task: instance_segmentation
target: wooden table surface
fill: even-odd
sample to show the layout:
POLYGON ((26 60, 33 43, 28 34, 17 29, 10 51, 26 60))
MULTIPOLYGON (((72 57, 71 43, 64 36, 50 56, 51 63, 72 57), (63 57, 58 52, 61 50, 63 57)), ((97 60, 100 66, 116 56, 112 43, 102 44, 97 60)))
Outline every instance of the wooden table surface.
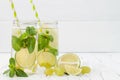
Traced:
MULTIPOLYGON (((77 56, 78 54, 81 60, 81 64, 82 66, 85 65, 90 66, 92 70, 90 74, 75 76, 65 76, 67 75, 60 77, 55 75, 51 76, 47 76, 47 77, 43 74, 43 70, 41 69, 40 68, 38 72, 40 72, 33 75, 28 76, 30 77, 24 78, 9 78, 8 76, 4 75, 2 75, 3 71, 4 71, 6 66, 7 66, 9 57, 10 57, 10 54, 6 53, 0 53, 0 80, 120 80, 120 53, 77 53, 76 52, 77 56)), ((63 54, 61 52, 59 56, 63 54)))

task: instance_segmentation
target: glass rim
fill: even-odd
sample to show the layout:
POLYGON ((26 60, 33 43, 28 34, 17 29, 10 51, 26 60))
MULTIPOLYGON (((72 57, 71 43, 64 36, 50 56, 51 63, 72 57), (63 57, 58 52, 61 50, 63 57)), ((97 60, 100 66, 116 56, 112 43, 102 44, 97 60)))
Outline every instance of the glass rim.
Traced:
MULTIPOLYGON (((23 19, 18 20, 20 21, 14 20, 13 19, 13 23, 17 23, 18 22, 20 24, 36 24, 40 21, 38 20, 26 19, 21 20, 23 19)), ((42 20, 41 19, 40 24, 58 24, 58 20, 42 20)))
POLYGON ((41 23, 46 24, 58 24, 58 21, 56 20, 44 20, 40 21, 40 24, 43 24, 41 23))

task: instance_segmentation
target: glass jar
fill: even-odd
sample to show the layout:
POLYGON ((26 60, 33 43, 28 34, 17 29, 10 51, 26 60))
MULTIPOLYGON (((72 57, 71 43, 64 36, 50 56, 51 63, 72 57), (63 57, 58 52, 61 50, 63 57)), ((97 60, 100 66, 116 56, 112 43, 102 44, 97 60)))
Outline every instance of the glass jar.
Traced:
POLYGON ((38 31, 38 50, 37 61, 40 66, 44 66, 45 67, 49 65, 49 66, 53 66, 56 62, 55 56, 56 57, 58 53, 58 30, 57 23, 58 25, 57 21, 45 21, 47 22, 44 21, 40 23, 41 24, 37 26, 39 26, 38 31))
POLYGON ((37 33, 37 29, 36 31, 37 27, 37 21, 20 21, 19 23, 16 21, 13 22, 12 33, 12 54, 11 54, 13 58, 14 56, 16 63, 16 67, 23 69, 24 71, 29 73, 30 72, 35 72, 34 68, 35 69, 36 60, 37 46, 36 48, 37 35, 36 37, 37 33))

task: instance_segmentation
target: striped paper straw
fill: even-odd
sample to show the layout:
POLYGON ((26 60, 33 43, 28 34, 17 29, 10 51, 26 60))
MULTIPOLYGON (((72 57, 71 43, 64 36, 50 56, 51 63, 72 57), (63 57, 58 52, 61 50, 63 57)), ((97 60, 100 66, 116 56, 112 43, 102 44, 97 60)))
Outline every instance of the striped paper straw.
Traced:
POLYGON ((17 13, 15 9, 15 7, 13 1, 14 0, 9 0, 11 7, 11 8, 13 12, 13 17, 15 18, 15 22, 16 20, 18 27, 19 25, 18 26, 19 21, 17 15, 17 13))
POLYGON ((34 11, 35 16, 38 21, 38 25, 40 25, 40 19, 37 11, 36 8, 35 3, 34 5, 33 0, 29 0, 32 6, 32 10, 34 11))

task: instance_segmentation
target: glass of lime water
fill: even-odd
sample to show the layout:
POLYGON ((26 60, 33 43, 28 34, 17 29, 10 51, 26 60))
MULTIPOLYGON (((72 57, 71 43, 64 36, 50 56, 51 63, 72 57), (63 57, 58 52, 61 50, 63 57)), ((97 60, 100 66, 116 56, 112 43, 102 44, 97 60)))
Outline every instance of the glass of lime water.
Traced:
POLYGON ((37 61, 40 66, 49 67, 54 65, 56 61, 55 62, 56 59, 54 58, 58 55, 58 27, 57 26, 58 22, 56 21, 45 21, 41 22, 38 26, 38 50, 37 61), (54 55, 55 57, 53 57, 54 55))
POLYGON ((12 36, 11 44, 12 42, 12 50, 11 57, 15 58, 16 66, 16 68, 19 68, 25 70, 23 71, 30 73, 28 72, 32 73, 30 72, 35 72, 36 64, 36 60, 37 46, 36 47, 37 43, 36 45, 37 41, 37 21, 29 21, 24 20, 20 21, 13 21, 12 34, 11 38, 12 36))

